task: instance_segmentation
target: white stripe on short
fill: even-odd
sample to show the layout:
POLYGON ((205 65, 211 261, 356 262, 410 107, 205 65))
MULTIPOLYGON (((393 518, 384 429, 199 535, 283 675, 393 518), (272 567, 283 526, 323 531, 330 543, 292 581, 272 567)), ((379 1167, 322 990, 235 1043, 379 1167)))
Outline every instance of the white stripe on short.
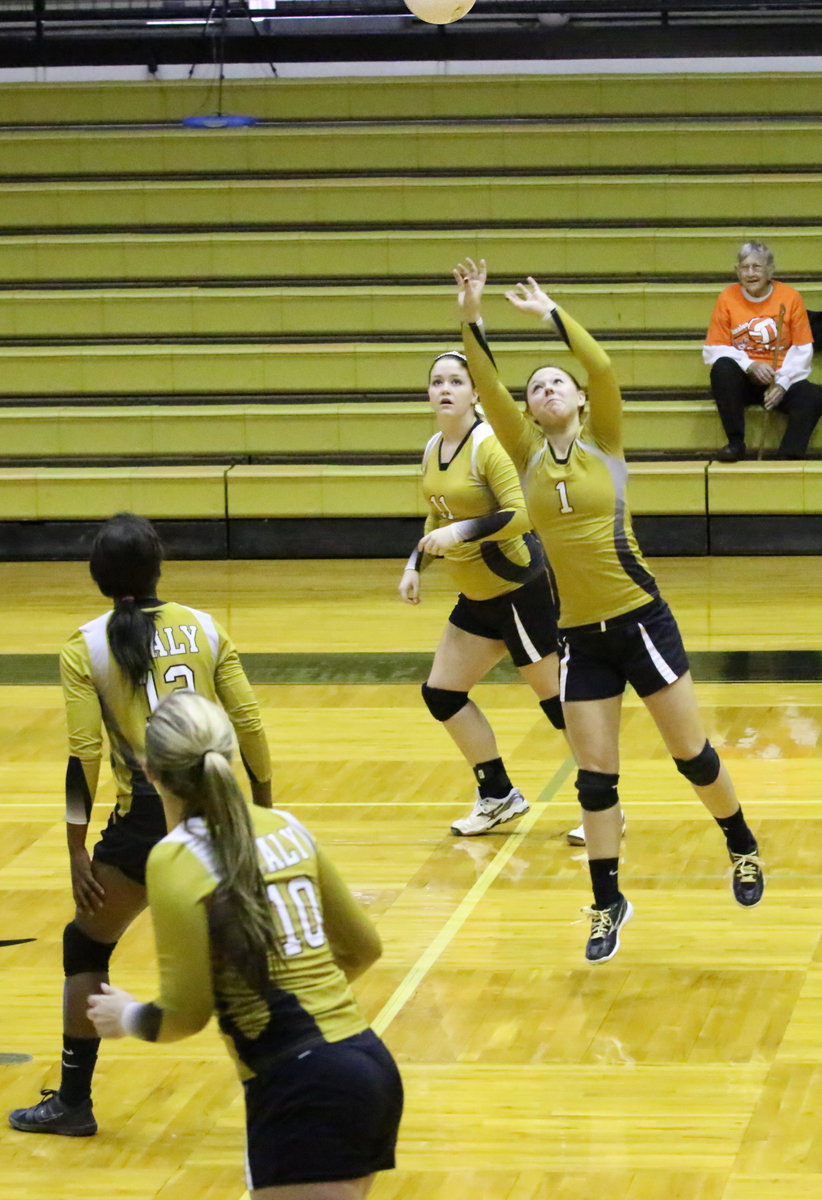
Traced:
POLYGON ((662 678, 669 684, 676 682, 679 677, 671 668, 663 658, 658 651, 651 640, 644 626, 640 623, 638 625, 644 644, 653 663, 662 678))
POLYGON ((560 662, 559 685, 560 688, 559 695, 561 701, 565 700, 566 687, 568 668, 568 664, 570 657, 570 644, 565 643, 564 651, 560 662))
POLYGON ((511 606, 517 630, 519 634, 522 646, 532 663, 540 661, 543 657, 536 649, 524 628, 517 612, 515 605, 513 603, 511 606))

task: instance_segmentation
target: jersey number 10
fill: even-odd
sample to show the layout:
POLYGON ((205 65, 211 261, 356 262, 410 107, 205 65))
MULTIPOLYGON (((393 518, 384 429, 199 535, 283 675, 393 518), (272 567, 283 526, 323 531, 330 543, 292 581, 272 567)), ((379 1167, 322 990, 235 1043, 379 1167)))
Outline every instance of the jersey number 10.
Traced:
POLYGON ((324 945, 325 937, 321 911, 312 882, 305 875, 290 880, 287 885, 273 883, 268 886, 267 895, 276 911, 285 936, 283 951, 288 958, 301 954, 306 946, 316 948, 324 945))

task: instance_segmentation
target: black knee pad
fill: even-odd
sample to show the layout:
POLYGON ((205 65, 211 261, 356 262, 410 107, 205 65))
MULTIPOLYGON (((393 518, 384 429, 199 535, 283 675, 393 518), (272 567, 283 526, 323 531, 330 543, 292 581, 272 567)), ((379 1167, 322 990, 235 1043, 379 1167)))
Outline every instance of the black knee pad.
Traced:
POLYGON ((551 723, 557 730, 565 730, 565 722, 560 699, 558 695, 545 700, 540 701, 540 706, 551 723))
POLYGON ((424 683, 421 690, 424 701, 432 715, 435 719, 442 722, 446 721, 458 713, 468 702, 468 693, 448 689, 434 688, 424 683))
POLYGON ((580 769, 577 775, 576 786, 582 808, 586 811, 594 812, 606 810, 618 804, 619 800, 617 786, 619 778, 619 774, 609 774, 580 769))
POLYGON ((688 781, 697 786, 707 786, 713 784, 718 777, 720 769, 720 760, 718 754, 707 739, 700 754, 689 760, 674 759, 677 769, 688 781))
POLYGON ((64 972, 67 977, 88 972, 97 973, 107 973, 110 958, 117 943, 102 943, 89 938, 73 921, 65 927, 63 935, 63 960, 64 972))

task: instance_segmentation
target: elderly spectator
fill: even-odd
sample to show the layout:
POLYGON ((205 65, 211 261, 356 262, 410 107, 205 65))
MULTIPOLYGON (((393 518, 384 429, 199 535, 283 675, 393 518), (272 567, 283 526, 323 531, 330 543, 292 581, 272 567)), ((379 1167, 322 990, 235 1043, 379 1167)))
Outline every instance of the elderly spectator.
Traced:
POLYGON ((711 388, 728 442, 716 455, 721 462, 735 462, 746 456, 744 410, 747 405, 763 405, 767 412, 779 407, 788 421, 778 452, 780 458, 800 459, 805 456, 810 438, 822 411, 822 389, 809 382, 813 351, 812 335, 804 303, 796 290, 774 279, 774 255, 763 242, 746 241, 739 249, 736 266, 737 282, 724 289, 717 299, 703 349, 703 360, 711 369, 711 388))

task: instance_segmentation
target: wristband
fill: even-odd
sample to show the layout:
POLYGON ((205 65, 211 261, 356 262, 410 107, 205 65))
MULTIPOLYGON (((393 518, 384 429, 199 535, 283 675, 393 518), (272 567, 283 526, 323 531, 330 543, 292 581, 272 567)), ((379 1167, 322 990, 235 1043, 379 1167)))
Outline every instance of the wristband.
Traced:
POLYGON ((140 1011, 144 1006, 142 1002, 134 1000, 126 1005, 120 1017, 120 1024, 123 1034, 138 1037, 137 1028, 138 1028, 140 1011))
POLYGON ((465 541, 469 531, 465 528, 471 524, 467 521, 456 521, 450 525, 440 528, 437 532, 442 536, 441 547, 444 549, 448 549, 465 541))

